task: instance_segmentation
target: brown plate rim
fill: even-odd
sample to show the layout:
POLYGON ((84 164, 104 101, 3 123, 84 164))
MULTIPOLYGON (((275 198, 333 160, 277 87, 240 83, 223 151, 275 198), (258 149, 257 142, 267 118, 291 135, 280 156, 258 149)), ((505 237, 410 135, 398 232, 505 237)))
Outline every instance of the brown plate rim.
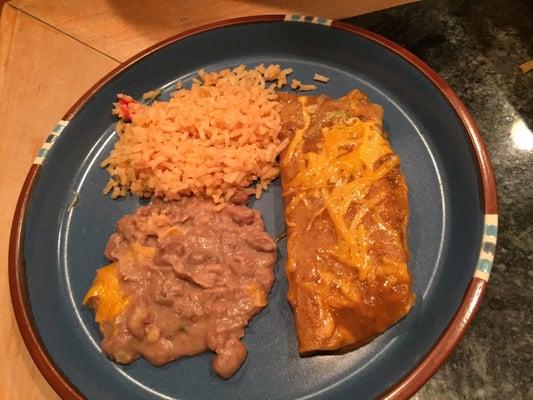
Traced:
MULTIPOLYGON (((11 299, 18 327, 25 344, 33 360, 44 377, 61 398, 71 400, 80 400, 85 398, 56 365, 41 343, 38 333, 34 325, 26 288, 23 246, 25 215, 33 187, 41 166, 33 163, 27 175, 18 199, 11 228, 9 247, 8 272, 11 299)), ((480 132, 473 118, 466 107, 445 80, 424 62, 406 49, 380 35, 350 24, 333 20, 330 27, 350 32, 375 42, 381 45, 409 62, 431 81, 453 107, 464 126, 477 159, 482 187, 481 196, 485 214, 497 215, 497 197, 495 180, 491 162, 480 132)), ((403 379, 382 396, 383 399, 392 400, 408 399, 418 391, 446 360, 462 338, 473 319, 480 305, 488 280, 473 277, 460 306, 449 325, 433 348, 417 366, 406 374, 403 379)), ((63 120, 69 121, 94 94, 109 81, 134 63, 169 44, 193 35, 222 27, 259 22, 279 22, 287 19, 287 15, 278 14, 242 17, 218 21, 176 34, 148 48, 132 57, 108 73, 88 90, 64 115, 63 120)), ((290 21, 287 23, 314 22, 312 18, 298 21, 290 21)))

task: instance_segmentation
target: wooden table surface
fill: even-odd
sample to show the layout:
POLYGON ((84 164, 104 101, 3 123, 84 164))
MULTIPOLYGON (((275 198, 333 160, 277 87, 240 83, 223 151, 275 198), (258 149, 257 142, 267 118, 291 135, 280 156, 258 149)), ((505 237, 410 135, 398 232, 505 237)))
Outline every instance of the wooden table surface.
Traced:
POLYGON ((332 2, 316 0, 275 0, 265 1, 243 0, 200 0, 192 2, 169 0, 14 0, 3 4, 0 22, 0 175, 0 203, 4 208, 0 216, 0 322, 0 339, 3 355, 0 365, 0 399, 57 399, 58 397, 37 370, 23 343, 16 324, 9 295, 7 268, 9 230, 19 191, 26 174, 38 149, 50 130, 67 110, 93 83, 122 62, 145 48, 169 36, 192 27, 221 19, 256 14, 292 13, 306 15, 319 15, 330 18, 339 19, 406 3, 414 0, 337 0, 332 8, 332 2))

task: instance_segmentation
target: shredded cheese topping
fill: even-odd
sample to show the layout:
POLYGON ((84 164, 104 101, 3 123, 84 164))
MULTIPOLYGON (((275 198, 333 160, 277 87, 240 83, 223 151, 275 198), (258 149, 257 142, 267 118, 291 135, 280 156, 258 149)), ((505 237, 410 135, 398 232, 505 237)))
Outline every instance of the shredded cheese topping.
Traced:
MULTIPOLYGON (((378 191, 369 195, 371 187, 399 165, 399 157, 394 154, 386 138, 382 135, 381 128, 376 121, 364 121, 354 118, 336 124, 332 127, 323 129, 323 139, 317 150, 304 153, 303 148, 305 132, 310 125, 310 116, 305 106, 307 98, 298 98, 303 106, 304 127, 296 131, 288 147, 284 162, 293 163, 298 159, 301 163, 297 173, 288 184, 286 194, 292 194, 288 206, 288 215, 292 215, 299 203, 306 203, 308 197, 320 196, 323 207, 316 212, 306 229, 310 229, 314 220, 326 209, 335 228, 337 239, 336 243, 328 252, 335 257, 338 261, 357 268, 359 272, 359 278, 363 280, 374 277, 374 270, 370 264, 369 255, 369 235, 363 223, 363 218, 383 200, 383 194, 378 191), (355 206, 355 213, 350 211, 351 206, 355 206)), ((386 221, 381 220, 377 212, 372 214, 377 226, 386 227, 386 221)), ((293 226, 294 222, 288 221, 288 225, 293 226)))

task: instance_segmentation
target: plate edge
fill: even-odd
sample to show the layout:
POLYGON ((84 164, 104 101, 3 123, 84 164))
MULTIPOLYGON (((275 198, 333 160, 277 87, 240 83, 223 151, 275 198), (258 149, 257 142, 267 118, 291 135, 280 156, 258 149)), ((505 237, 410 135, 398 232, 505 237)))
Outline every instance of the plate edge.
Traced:
POLYGON ((31 199, 34 185, 42 165, 34 162, 30 168, 23 184, 17 203, 11 228, 8 255, 8 276, 10 295, 17 325, 29 353, 42 375, 59 396, 64 399, 81 400, 85 398, 59 369, 45 349, 34 326, 28 298, 25 271, 25 263, 23 253, 23 241, 25 230, 26 211, 31 199))

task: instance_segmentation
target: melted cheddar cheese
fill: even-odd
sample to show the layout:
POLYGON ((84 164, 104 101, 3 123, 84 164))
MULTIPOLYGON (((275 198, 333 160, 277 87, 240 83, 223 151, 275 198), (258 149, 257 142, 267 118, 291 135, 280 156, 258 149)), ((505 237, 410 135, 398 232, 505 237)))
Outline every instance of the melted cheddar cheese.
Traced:
MULTIPOLYGON (((288 147, 285 162, 299 158, 303 161, 305 168, 301 168, 287 185, 293 195, 287 207, 289 214, 311 195, 320 195, 324 207, 315 213, 315 218, 326 209, 336 229, 337 243, 328 251, 341 262, 357 268, 361 279, 374 278, 374 273, 369 261, 368 243, 369 237, 362 222, 365 215, 370 212, 380 200, 378 191, 374 196, 369 196, 369 190, 377 182, 385 177, 395 168, 399 166, 399 158, 392 151, 388 142, 381 132, 381 128, 375 121, 362 121, 356 118, 343 122, 332 127, 323 129, 323 139, 318 151, 302 152, 303 137, 309 124, 306 108, 304 106, 304 127, 296 132, 288 147), (357 203, 357 213, 348 219, 350 207, 357 203)), ((386 220, 380 222, 386 225, 386 220)))
POLYGON ((117 263, 111 263, 105 267, 98 269, 93 283, 91 287, 88 291, 82 303, 87 304, 91 301, 95 312, 95 321, 99 323, 104 322, 111 322, 114 318, 125 310, 129 301, 127 297, 121 289, 117 269, 117 263))
MULTIPOLYGON (((96 322, 110 322, 127 308, 129 301, 127 294, 122 290, 119 279, 118 272, 118 263, 115 262, 97 270, 96 276, 91 287, 88 291, 83 301, 83 304, 90 304, 95 310, 95 318, 96 322)), ((155 254, 155 249, 152 247, 135 244, 123 250, 123 260, 126 262, 133 262, 146 261, 152 259, 155 254)), ((169 230, 168 234, 172 235, 177 234, 176 232, 169 230)))

